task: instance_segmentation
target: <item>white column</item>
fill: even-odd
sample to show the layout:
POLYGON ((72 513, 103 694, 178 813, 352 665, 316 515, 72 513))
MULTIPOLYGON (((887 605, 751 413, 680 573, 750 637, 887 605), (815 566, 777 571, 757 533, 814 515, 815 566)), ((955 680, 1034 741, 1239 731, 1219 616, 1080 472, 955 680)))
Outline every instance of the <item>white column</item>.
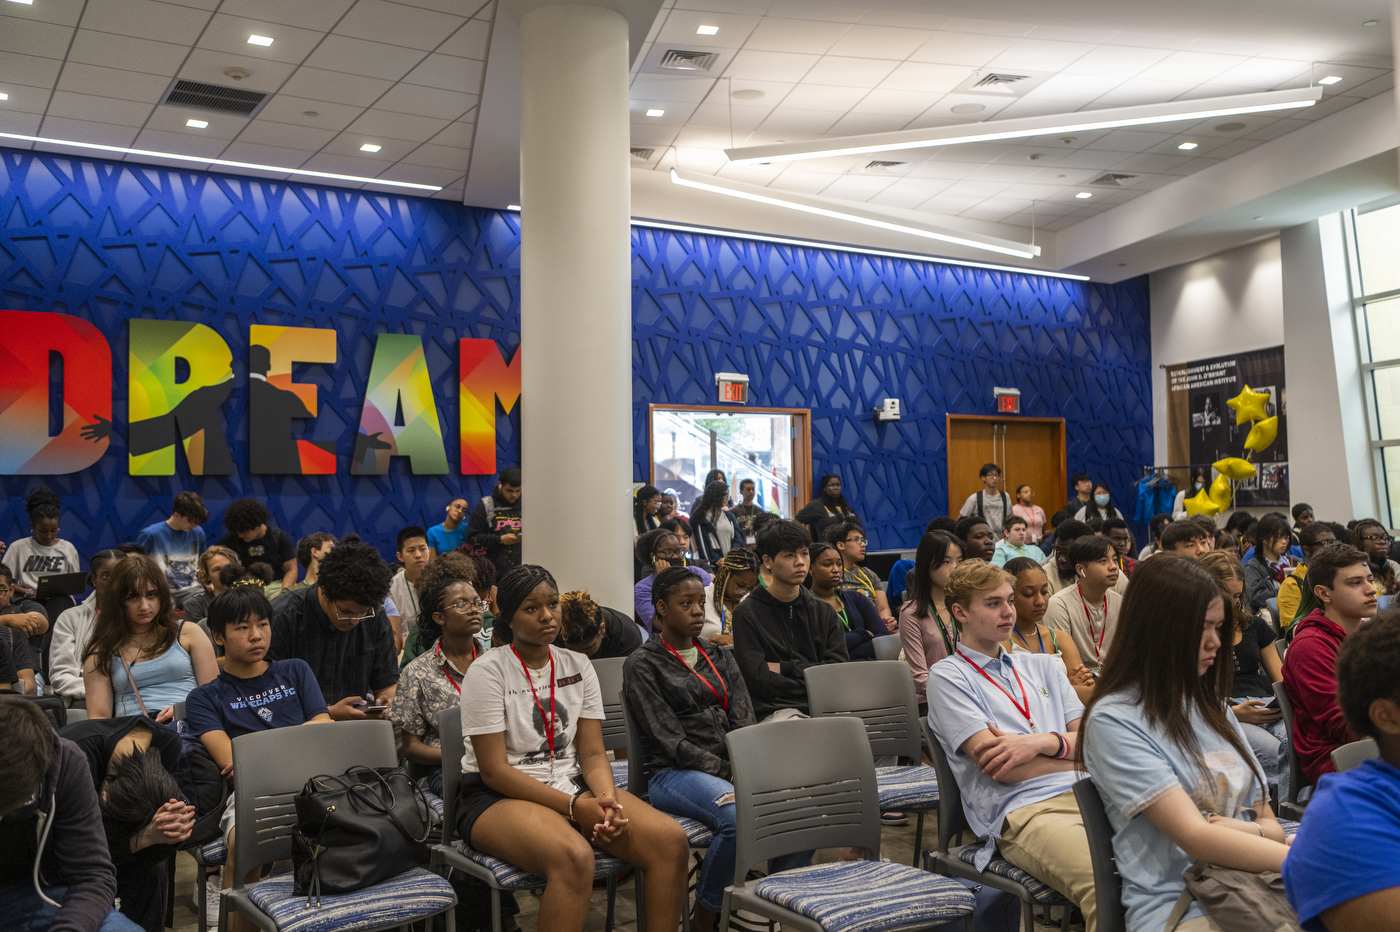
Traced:
POLYGON ((536 7, 521 17, 522 397, 522 448, 525 562, 541 564, 554 574, 562 591, 586 587, 598 603, 630 613, 632 594, 632 528, 630 498, 632 464, 628 22, 617 12, 580 3, 536 7))

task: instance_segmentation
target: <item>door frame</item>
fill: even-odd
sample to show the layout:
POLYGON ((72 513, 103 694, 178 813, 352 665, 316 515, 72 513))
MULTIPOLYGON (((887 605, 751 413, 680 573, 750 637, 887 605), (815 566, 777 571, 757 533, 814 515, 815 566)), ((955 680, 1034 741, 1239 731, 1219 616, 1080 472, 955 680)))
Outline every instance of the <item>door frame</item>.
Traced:
MULTIPOLYGON (((948 508, 951 515, 956 515, 951 498, 952 481, 951 470, 951 460, 947 452, 947 447, 952 431, 953 422, 1012 423, 1037 423, 1058 425, 1059 448, 1057 461, 1060 477, 1060 486, 1062 491, 1068 489, 1067 456, 1067 427, 1065 418, 1047 417, 1033 417, 1017 415, 964 415, 947 413, 945 417, 945 481, 950 497, 948 508)), ((1004 489, 1014 499, 1014 491, 1004 489)))
POLYGON ((791 416, 795 419, 796 435, 792 440, 793 445, 792 454, 793 464, 792 487, 795 492, 792 507, 794 515, 812 499, 812 479, 811 410, 807 408, 793 408, 675 404, 671 403, 649 403, 647 415, 647 438, 648 482, 655 485, 654 439, 653 435, 654 415, 657 410, 705 413, 736 414, 778 414, 791 416))

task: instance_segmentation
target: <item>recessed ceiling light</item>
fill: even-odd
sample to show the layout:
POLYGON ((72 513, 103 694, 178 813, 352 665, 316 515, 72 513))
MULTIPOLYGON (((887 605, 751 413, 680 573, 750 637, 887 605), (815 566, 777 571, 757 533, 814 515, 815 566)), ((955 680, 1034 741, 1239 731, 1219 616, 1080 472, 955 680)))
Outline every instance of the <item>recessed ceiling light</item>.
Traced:
POLYGON ((507 205, 506 209, 512 211, 520 211, 521 209, 520 205, 507 205))
POLYGON ((1263 216, 1255 216, 1251 218, 1254 221, 1259 221, 1263 220, 1263 216))
POLYGON ((206 121, 195 119, 189 119, 186 123, 186 127, 199 128, 208 128, 209 123, 206 121))
POLYGON ((731 96, 736 99, 745 100, 752 100, 759 99, 765 96, 765 92, 758 89, 742 89, 733 92, 731 96))
POLYGON ((304 116, 313 118, 319 116, 319 112, 312 110, 303 111, 304 116))
POLYGON ((1198 147, 1198 144, 1194 142, 1183 142, 1176 147, 1180 150, 1192 150, 1198 147))
POLYGON ((12 2, 24 5, 33 5, 33 0, 9 0, 12 2))
POLYGON ((360 151, 375 153, 381 150, 382 146, 371 143, 365 143, 360 147, 360 151))
POLYGON ((1219 132, 1235 132, 1246 128, 1246 124, 1241 122, 1227 122, 1215 126, 1214 129, 1219 132))
POLYGON ((267 47, 273 44, 273 38, 254 34, 248 37, 247 43, 259 46, 267 47))
POLYGON ((1340 76, 1334 75, 1329 75, 1318 80, 1318 83, 1322 85, 1334 85, 1341 82, 1344 79, 1340 76))
MULTIPOLYGON (((1362 23, 1362 26, 1367 27, 1372 27, 1378 25, 1378 20, 1367 20, 1362 23)), ((32 0, 17 0, 17 2, 32 2, 32 0)))
POLYGON ((955 105, 949 109, 951 112, 959 114, 973 114, 982 112, 986 109, 985 105, 977 103, 964 103, 955 105))
POLYGON ((709 25, 700 25, 696 31, 698 35, 705 35, 709 36, 716 35, 719 30, 719 26, 709 25))
POLYGON ((660 117, 664 115, 665 111, 662 109, 649 109, 645 112, 647 117, 660 117))
POLYGON ((0 92, 0 101, 8 100, 8 94, 6 93, 0 92))
POLYGON ((1080 191, 1074 196, 1078 199, 1087 199, 1092 197, 1094 195, 1090 192, 1084 192, 1080 191))

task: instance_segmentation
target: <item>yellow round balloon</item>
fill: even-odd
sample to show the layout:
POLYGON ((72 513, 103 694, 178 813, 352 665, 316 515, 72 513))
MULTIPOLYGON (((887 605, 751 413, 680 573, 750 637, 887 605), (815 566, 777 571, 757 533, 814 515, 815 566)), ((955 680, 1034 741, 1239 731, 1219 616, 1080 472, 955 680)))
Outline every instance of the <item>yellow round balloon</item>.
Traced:
POLYGON ((1277 436, 1278 428, 1278 417, 1274 416, 1255 422, 1244 443, 1245 449, 1259 452, 1264 450, 1274 442, 1277 436))
POLYGON ((1265 406, 1270 397, 1269 392, 1255 392, 1246 384, 1240 394, 1228 400, 1226 404, 1236 412, 1236 426, 1249 422, 1261 420, 1267 417, 1267 412, 1265 406))
POLYGON ((1244 459, 1237 457, 1227 457, 1212 464, 1214 469, 1229 479, 1237 481, 1257 475, 1257 466, 1244 459))
POLYGON ((1210 498, 1208 490, 1203 489, 1195 495, 1185 499, 1183 503, 1188 514, 1193 515, 1197 514, 1214 515, 1222 511, 1222 507, 1210 498))
POLYGON ((1208 496, 1218 507, 1220 511, 1228 510, 1232 497, 1232 492, 1229 479, 1223 473, 1216 476, 1209 488, 1208 496))

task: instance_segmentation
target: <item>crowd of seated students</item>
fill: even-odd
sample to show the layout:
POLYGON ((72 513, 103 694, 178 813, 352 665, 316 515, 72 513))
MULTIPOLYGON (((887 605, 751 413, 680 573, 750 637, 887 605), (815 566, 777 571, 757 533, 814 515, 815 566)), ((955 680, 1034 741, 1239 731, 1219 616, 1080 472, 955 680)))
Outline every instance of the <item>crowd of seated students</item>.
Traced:
MULTIPOLYGON (((393 570, 372 545, 316 531, 291 544, 257 501, 235 502, 221 543, 198 550, 203 502, 182 492, 168 519, 141 532, 156 557, 130 546, 98 552, 88 563, 92 595, 54 620, 1 565, 0 687, 36 693, 37 634, 49 651, 45 678, 67 702, 85 702, 89 718, 51 738, 21 698, 0 696, 4 731, 25 736, 26 762, 0 745, 0 846, 0 891, 63 929, 161 928, 167 858, 192 837, 200 794, 180 739, 193 740, 232 789, 232 738, 270 728, 384 717, 394 724, 404 758, 431 792, 442 793, 441 711, 461 704, 466 745, 457 831, 466 842, 545 878, 540 928, 581 927, 592 885, 594 845, 644 869, 646 921, 672 928, 684 904, 687 840, 672 815, 699 820, 717 834, 700 871, 691 919, 698 932, 714 928, 735 859, 733 788, 724 737, 730 730, 809 714, 805 672, 814 665, 874 660, 874 639, 897 633, 919 704, 958 781, 969 823, 982 840, 975 866, 1000 856, 1067 896, 1093 930, 1101 913, 1074 783, 1087 777, 1098 786, 1112 823, 1129 929, 1220 929, 1182 890, 1193 860, 1251 872, 1284 870, 1289 896, 1308 929, 1364 929, 1395 912, 1393 861, 1343 874, 1337 863, 1358 854, 1324 836, 1351 803, 1375 813, 1377 824, 1355 834, 1377 848, 1400 835, 1395 766, 1400 753, 1398 620, 1367 624, 1397 573, 1383 525, 1367 519, 1346 528, 1314 520, 1310 508, 1217 528, 1213 518, 1157 516, 1137 559, 1130 529, 1092 481, 1047 523, 1038 549, 1019 506, 989 523, 990 500, 1005 506, 993 472, 963 518, 931 520, 894 602, 868 566, 864 526, 832 475, 798 521, 754 509, 752 482, 739 486, 750 511, 736 515, 723 476, 712 477, 689 520, 650 486, 636 495, 638 577, 631 614, 596 603, 585 589, 561 593, 547 569, 520 563, 519 471, 506 470, 487 504, 453 499, 442 526, 404 528, 396 538, 393 570), (616 786, 601 739, 602 700, 590 660, 625 656, 622 694, 643 737, 647 802, 616 786), (1289 735, 1271 696, 1281 681, 1294 704, 1293 747, 1314 794, 1294 862, 1268 798, 1288 798, 1289 735), (1332 775, 1331 751, 1364 735, 1381 739, 1381 760, 1356 774, 1332 775), (47 848, 23 832, 40 810, 66 833, 47 848), (245 559, 271 567, 274 579, 253 576, 245 559), (49 888, 26 879, 37 859, 49 888), (1273 642, 1283 630, 1292 639, 1283 658, 1273 642)), ((31 548, 61 549, 51 495, 31 496, 31 548)), ((235 826, 229 801, 211 814, 227 842, 235 826)), ((207 877, 213 891, 233 884, 233 864, 207 877)), ((775 871, 809 862, 811 851, 769 865, 775 871)))

